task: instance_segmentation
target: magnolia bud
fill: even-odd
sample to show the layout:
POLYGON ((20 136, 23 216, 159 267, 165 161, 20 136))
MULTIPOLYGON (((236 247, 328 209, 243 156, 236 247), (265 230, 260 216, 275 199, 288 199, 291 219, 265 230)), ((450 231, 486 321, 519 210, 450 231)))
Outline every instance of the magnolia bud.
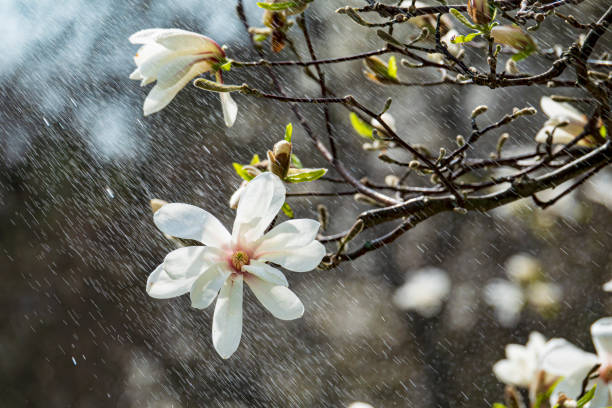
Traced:
POLYGON ((292 145, 288 141, 282 140, 275 144, 272 152, 268 151, 269 165, 269 170, 278 176, 283 179, 287 176, 289 169, 291 161, 291 157, 292 145))
POLYGON ((329 217, 329 213, 327 209, 323 204, 319 204, 317 207, 318 217, 321 229, 322 231, 326 230, 328 222, 329 217))
POLYGON ((491 31, 491 35, 495 42, 507 45, 519 51, 526 52, 533 51, 537 48, 535 43, 531 37, 524 31, 520 27, 512 25, 506 25, 504 26, 496 26, 491 31))
POLYGON ((480 105, 473 110, 471 114, 471 118, 475 118, 480 115, 484 113, 488 110, 488 107, 485 105, 480 105))
POLYGON ((395 175, 387 175, 384 180, 386 185, 387 185, 391 187, 396 187, 399 185, 400 181, 399 177, 398 177, 395 175))
POLYGON ((490 23, 491 19, 491 8, 487 0, 468 0, 467 5, 467 10, 473 22, 477 24, 486 24, 490 23))
POLYGON ((511 59, 508 59, 505 66, 505 70, 510 74, 514 75, 519 74, 518 63, 517 65, 516 61, 510 58, 511 59))
POLYGON ((371 80, 375 82, 388 83, 396 83, 398 82, 397 78, 392 77, 389 73, 388 65, 384 61, 379 58, 374 56, 371 56, 364 59, 364 63, 367 68, 372 71, 373 75, 365 71, 366 76, 371 80))
POLYGON ((167 204, 168 204, 168 202, 160 199, 151 199, 150 201, 150 205, 153 213, 157 212, 161 207, 167 204))

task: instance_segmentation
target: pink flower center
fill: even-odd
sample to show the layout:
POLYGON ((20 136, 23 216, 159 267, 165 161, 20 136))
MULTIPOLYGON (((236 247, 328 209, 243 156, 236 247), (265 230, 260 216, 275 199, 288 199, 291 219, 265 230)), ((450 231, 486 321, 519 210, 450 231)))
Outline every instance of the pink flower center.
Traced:
POLYGON ((245 252, 240 250, 235 252, 234 252, 229 259, 230 266, 237 272, 241 272, 243 266, 248 265, 250 261, 248 254, 245 252))
POLYGON ((598 370, 598 374, 601 379, 605 382, 607 383, 611 381, 612 381, 612 361, 609 357, 607 360, 602 363, 598 370))

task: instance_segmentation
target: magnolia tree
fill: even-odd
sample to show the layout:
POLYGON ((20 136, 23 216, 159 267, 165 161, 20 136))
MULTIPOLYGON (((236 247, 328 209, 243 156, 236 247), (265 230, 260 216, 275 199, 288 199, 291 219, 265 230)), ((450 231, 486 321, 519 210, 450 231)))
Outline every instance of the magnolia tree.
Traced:
MULTIPOLYGON (((244 181, 229 199, 228 212, 236 210, 231 233, 208 211, 189 204, 152 200, 155 225, 177 246, 150 275, 145 288, 151 297, 165 299, 189 293, 193 307, 203 309, 215 302, 211 341, 221 357, 228 358, 240 347, 244 282, 272 315, 285 321, 302 317, 305 307, 290 288, 281 268, 295 273, 334 268, 389 244, 424 221, 442 212, 453 212, 460 218, 471 212, 486 212, 527 197, 543 209, 553 205, 612 162, 612 146, 606 135, 611 125, 609 60, 603 44, 612 18, 612 6, 594 21, 579 21, 569 13, 581 0, 558 0, 545 3, 521 0, 469 0, 467 4, 428 5, 412 0, 390 4, 369 0, 359 7, 344 6, 328 17, 342 24, 358 24, 375 33, 381 46, 355 54, 319 59, 308 29, 310 0, 272 1, 257 3, 264 10, 263 27, 251 27, 238 0, 236 13, 260 59, 251 62, 238 55, 230 55, 212 39, 201 34, 173 28, 149 28, 131 35, 130 42, 141 45, 134 59, 137 67, 129 78, 141 81, 142 86, 156 82, 144 101, 144 116, 163 110, 186 85, 219 94, 225 124, 230 128, 240 117, 232 92, 289 104, 297 122, 309 139, 310 154, 299 159, 292 151, 292 123, 286 124, 285 136, 268 136, 271 148, 263 159, 255 151, 249 164, 233 163, 236 174, 244 181), (508 133, 500 133, 494 150, 483 155, 476 147, 481 140, 538 111, 528 106, 513 109, 493 123, 483 123, 481 116, 488 106, 473 107, 470 129, 443 148, 408 143, 409 129, 398 130, 388 109, 394 104, 390 97, 383 106, 373 106, 351 95, 351 89, 340 89, 330 83, 331 67, 356 59, 363 62, 363 74, 373 87, 486 87, 493 90, 530 85, 541 91, 541 110, 550 118, 533 131, 533 146, 519 154, 507 152, 508 133), (372 206, 340 231, 328 231, 327 219, 343 209, 317 205, 318 220, 294 218, 294 211, 285 201, 287 194, 306 198, 346 196, 372 206), (359 168, 347 165, 342 153, 348 141, 338 138, 329 108, 333 103, 346 109, 346 120, 363 139, 365 154, 375 155, 385 166, 363 178, 359 168), (575 42, 545 50, 537 45, 538 28, 546 18, 575 33, 575 42), (297 68, 318 85, 318 95, 292 95, 284 89, 283 70, 297 68), (267 90, 240 81, 241 70, 260 69, 271 82, 267 90), (402 79, 402 70, 439 75, 435 81, 408 82, 402 79), (548 65, 542 72, 524 72, 520 61, 537 57, 548 65), (322 105, 320 117, 308 117, 301 107, 309 103, 322 105), (319 155, 329 164, 324 168, 309 168, 310 155, 319 155), (393 33, 400 24, 414 27, 410 38, 393 33), (564 184, 557 194, 545 200, 537 193, 564 184), (291 192, 294 182, 316 186, 310 191, 291 192), (326 134, 317 134, 310 125, 317 120, 325 124, 326 134), (300 55, 293 41, 304 40, 308 55, 300 55), (573 90, 573 96, 554 95, 556 87, 573 90), (292 59, 273 57, 282 50, 292 59), (372 228, 375 237, 362 238, 372 228), (398 151, 411 159, 398 160, 398 151), (389 164, 397 170, 388 175, 389 164)), ((505 398, 507 407, 532 407, 603 407, 611 404, 608 384, 612 377, 612 318, 602 318, 591 326, 597 356, 583 351, 561 339, 548 339, 534 332, 526 346, 508 345, 507 358, 494 365, 494 374, 508 386, 505 398)), ((543 308, 542 299, 560 296, 556 287, 539 279, 533 260, 519 256, 512 260, 510 280, 488 284, 485 299, 496 307, 501 321, 512 319, 512 311, 529 302, 543 308), (498 299, 515 299, 499 305, 498 299)), ((436 315, 451 287, 446 272, 430 267, 412 276, 391 300, 401 309, 415 310, 427 318, 436 315)))

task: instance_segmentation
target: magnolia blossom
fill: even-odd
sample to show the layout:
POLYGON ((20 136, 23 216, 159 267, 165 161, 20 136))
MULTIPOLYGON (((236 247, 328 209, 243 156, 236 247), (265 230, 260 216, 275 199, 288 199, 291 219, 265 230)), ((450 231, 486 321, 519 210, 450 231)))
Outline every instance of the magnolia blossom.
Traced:
POLYGON ((597 386, 594 397, 586 406, 594 408, 606 407, 611 405, 612 367, 612 317, 606 317, 595 322, 591 327, 592 338, 597 354, 586 352, 563 339, 554 339, 548 342, 542 353, 541 366, 548 374, 564 377, 554 390, 550 400, 551 406, 555 405, 562 393, 574 400, 580 395, 583 381, 596 364, 600 364, 597 378, 589 382, 588 389, 597 386))
POLYGON ((393 301, 398 308, 405 310, 414 310, 426 317, 432 317, 439 313, 442 307, 444 301, 449 295, 451 288, 451 282, 446 272, 440 269, 432 267, 427 267, 416 273, 409 275, 406 283, 397 289, 393 297, 393 301))
MULTIPOLYGON (((225 59, 225 52, 215 41, 203 35, 179 29, 156 29, 142 30, 130 36, 129 41, 134 44, 143 44, 134 57, 137 68, 130 74, 130 79, 141 80, 141 87, 156 81, 158 81, 145 100, 143 110, 145 116, 157 112, 167 106, 181 89, 196 76, 216 69, 214 66, 225 59)), ((231 127, 235 121, 237 113, 237 107, 229 93, 223 91, 220 95, 226 126, 231 127)), ((215 73, 218 82, 223 82, 221 72, 217 69, 215 73)))
POLYGON ((612 280, 611 280, 607 282, 603 285, 603 287, 604 291, 611 292, 612 292, 612 280))
MULTIPOLYGON (((549 134, 553 134, 552 144, 565 144, 570 142, 582 133, 588 121, 588 117, 567 103, 556 102, 549 97, 542 97, 540 103, 542 110, 549 118, 537 134, 535 138, 536 142, 541 143, 546 143, 549 134), (565 126, 556 127, 565 122, 565 126)), ((582 139, 579 144, 587 145, 588 143, 586 139, 582 139)))
POLYGON ((546 340, 544 336, 537 332, 532 332, 526 345, 512 344, 508 344, 505 350, 506 358, 495 363, 493 367, 493 372, 500 381, 506 384, 527 388, 537 380, 539 369, 538 362, 546 344, 546 340))
POLYGON ((523 284, 527 284, 540 278, 542 271, 540 263, 537 259, 530 255, 521 253, 512 256, 506 260, 505 267, 507 276, 514 281, 523 284))
POLYGON ((321 261, 325 253, 325 247, 314 239, 320 226, 316 220, 300 219, 287 221, 265 232, 284 203, 285 187, 279 178, 268 172, 255 177, 246 187, 240 199, 231 235, 223 226, 218 219, 204 210, 188 204, 173 203, 164 205, 154 215, 155 224, 163 232, 174 237, 199 241, 205 245, 184 247, 171 252, 148 278, 146 289, 151 297, 162 299, 170 298, 190 293, 192 306, 201 309, 208 307, 218 295, 213 318, 212 336, 215 349, 224 358, 229 358, 236 350, 240 342, 242 327, 243 285, 245 281, 262 305, 276 317, 283 320, 291 320, 301 317, 304 311, 303 304, 289 288, 284 274, 267 262, 274 263, 294 272, 305 272, 314 269, 321 261))
POLYGON ((525 302, 524 295, 519 285, 504 279, 494 279, 486 284, 483 295, 485 302, 493 308, 497 319, 503 327, 513 327, 518 321, 520 314, 525 302))

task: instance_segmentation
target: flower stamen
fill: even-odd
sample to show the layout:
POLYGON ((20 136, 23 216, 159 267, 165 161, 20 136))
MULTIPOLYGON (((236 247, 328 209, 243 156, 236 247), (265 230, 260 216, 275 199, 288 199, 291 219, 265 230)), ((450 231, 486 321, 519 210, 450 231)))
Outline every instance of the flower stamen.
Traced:
POLYGON ((243 266, 248 265, 250 260, 249 261, 249 256, 243 251, 235 251, 237 252, 233 253, 230 259, 230 262, 232 266, 236 271, 240 272, 243 266))

